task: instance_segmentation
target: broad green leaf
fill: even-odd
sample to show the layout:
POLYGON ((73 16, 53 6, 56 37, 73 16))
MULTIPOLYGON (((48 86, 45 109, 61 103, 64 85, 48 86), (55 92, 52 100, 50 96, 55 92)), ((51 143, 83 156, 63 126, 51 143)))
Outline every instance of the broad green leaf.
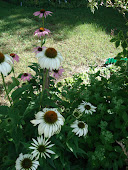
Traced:
POLYGON ((11 92, 11 91, 14 87, 19 86, 20 82, 14 77, 12 77, 12 81, 13 81, 8 87, 7 91, 9 92, 7 93, 11 92))
POLYGON ((117 39, 118 38, 113 38, 109 41, 111 42, 115 42, 117 39))
POLYGON ((115 43, 116 48, 119 47, 120 43, 120 40, 117 40, 115 43))
POLYGON ((22 87, 17 89, 13 92, 11 96, 13 100, 14 102, 14 100, 18 100, 21 96, 24 91, 28 90, 31 85, 32 84, 27 84, 29 85, 25 85, 22 87))
POLYGON ((126 40, 122 42, 121 45, 123 48, 127 48, 128 44, 127 44, 126 40))
POLYGON ((9 110, 9 107, 7 106, 0 106, 0 115, 7 115, 9 110))

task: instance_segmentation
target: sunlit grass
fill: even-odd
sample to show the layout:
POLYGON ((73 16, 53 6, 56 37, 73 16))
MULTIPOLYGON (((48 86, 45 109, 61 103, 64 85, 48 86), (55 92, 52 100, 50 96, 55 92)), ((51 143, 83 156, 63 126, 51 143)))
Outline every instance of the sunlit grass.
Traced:
MULTIPOLYGON (((64 76, 67 77, 76 72, 79 72, 79 68, 82 68, 83 72, 88 65, 100 65, 104 62, 106 58, 113 57, 121 50, 115 48, 114 44, 110 43, 111 38, 110 33, 111 29, 116 28, 120 31, 121 27, 124 31, 126 29, 124 19, 117 12, 109 9, 101 9, 93 15, 88 8, 68 9, 51 9, 53 8, 47 10, 53 11, 53 16, 46 19, 45 24, 45 28, 50 29, 52 33, 47 39, 45 46, 49 47, 53 47, 62 53, 64 59, 63 66, 65 70, 64 76)), ((34 53, 32 53, 34 47, 41 45, 37 38, 33 36, 35 30, 41 26, 42 26, 41 20, 37 17, 32 16, 34 12, 40 9, 23 7, 18 7, 11 5, 11 9, 9 4, 4 3, 0 8, 0 51, 9 54, 13 52, 20 56, 20 63, 15 64, 15 70, 17 75, 22 72, 32 72, 27 66, 32 62, 37 62, 36 58, 34 53)))

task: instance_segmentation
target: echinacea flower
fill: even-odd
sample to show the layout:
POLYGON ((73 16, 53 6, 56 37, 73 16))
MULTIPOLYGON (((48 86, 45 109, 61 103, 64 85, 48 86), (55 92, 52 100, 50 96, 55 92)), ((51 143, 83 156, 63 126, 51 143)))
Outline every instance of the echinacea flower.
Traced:
POLYGON ((55 154, 52 150, 48 149, 50 148, 55 145, 53 144, 49 144, 52 142, 47 140, 49 139, 44 140, 46 139, 42 137, 44 136, 39 136, 41 137, 37 137, 37 141, 34 139, 32 139, 34 143, 30 143, 34 146, 32 146, 28 148, 35 150, 31 153, 36 159, 37 161, 41 155, 41 158, 43 156, 46 160, 46 156, 50 158, 51 158, 49 154, 55 154))
POLYGON ((7 54, 4 54, 0 52, 0 73, 1 73, 5 76, 9 75, 7 74, 11 72, 13 65, 13 61, 12 57, 7 54))
POLYGON ((58 78, 61 76, 64 71, 64 69, 62 67, 57 70, 55 68, 53 71, 53 77, 58 78))
POLYGON ((38 37, 44 36, 49 34, 50 32, 51 31, 45 28, 41 27, 34 32, 34 36, 37 35, 38 35, 38 37))
POLYGON ((78 107, 78 108, 81 112, 85 112, 85 114, 90 114, 88 113, 92 114, 92 112, 96 112, 95 108, 96 110, 96 107, 91 104, 91 103, 83 101, 78 107))
POLYGON ((17 159, 16 161, 16 165, 15 166, 16 170, 36 170, 38 168, 39 162, 37 160, 33 160, 33 156, 29 154, 27 154, 23 155, 22 152, 17 159))
POLYGON ((27 81, 25 80, 30 81, 31 77, 32 78, 31 74, 25 73, 21 76, 21 80, 25 81, 27 81))
POLYGON ((13 59, 14 60, 17 62, 19 62, 19 56, 17 54, 11 53, 10 55, 13 59))
POLYGON ((41 68, 45 69, 46 67, 46 69, 55 70, 55 69, 58 70, 63 59, 63 58, 60 53, 53 48, 46 48, 41 52, 36 55, 37 59, 38 57, 38 62, 41 68))
POLYGON ((38 46, 36 47, 35 47, 33 52, 37 53, 36 54, 40 52, 45 48, 47 47, 41 46, 43 47, 38 46))
POLYGON ((60 114, 56 108, 44 108, 43 111, 39 111, 35 116, 35 120, 31 120, 31 123, 35 125, 34 126, 38 125, 38 134, 40 135, 44 134, 44 137, 49 138, 55 134, 60 132, 62 124, 63 126, 64 124, 64 117, 60 114))
POLYGON ((80 137, 81 136, 86 136, 86 135, 88 132, 88 125, 82 121, 76 120, 76 121, 72 123, 74 124, 71 124, 72 129, 73 128, 72 132, 73 132, 80 137))
POLYGON ((45 11, 45 9, 41 9, 41 10, 33 13, 34 16, 38 16, 39 14, 39 18, 45 17, 46 19, 46 16, 50 15, 50 17, 52 12, 50 11, 45 11))

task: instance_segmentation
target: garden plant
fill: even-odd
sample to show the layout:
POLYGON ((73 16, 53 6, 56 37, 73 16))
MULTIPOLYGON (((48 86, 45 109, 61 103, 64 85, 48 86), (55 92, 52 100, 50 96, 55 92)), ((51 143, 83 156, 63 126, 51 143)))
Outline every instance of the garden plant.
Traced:
MULTIPOLYGON (((65 79, 62 81, 56 83, 55 80, 63 74, 64 70, 62 65, 63 61, 63 57, 57 49, 51 47, 47 47, 47 36, 52 32, 47 28, 45 28, 45 22, 47 17, 52 17, 53 12, 42 9, 32 14, 36 17, 39 17, 41 21, 41 27, 34 31, 34 36, 39 38, 39 44, 34 48, 35 56, 37 59, 37 63, 33 63, 27 67, 31 68, 36 74, 22 73, 16 77, 15 71, 14 62, 20 62, 20 56, 14 53, 8 54, 4 54, 0 51, 0 71, 3 82, 3 86, 6 93, 6 97, 10 103, 9 106, 0 106, 0 129, 1 133, 0 144, 0 170, 37 170, 77 170, 75 169, 86 170, 112 169, 117 170, 126 168, 128 161, 128 109, 127 105, 128 101, 128 48, 127 37, 121 30, 117 35, 112 38, 111 42, 115 42, 117 48, 121 45, 122 51, 115 56, 116 62, 113 66, 108 67, 104 67, 100 69, 92 67, 88 72, 79 74, 74 74, 72 78, 65 79), (11 84, 6 87, 5 78, 9 74, 13 75, 11 84)), ((95 4, 91 4, 94 10, 95 4)))

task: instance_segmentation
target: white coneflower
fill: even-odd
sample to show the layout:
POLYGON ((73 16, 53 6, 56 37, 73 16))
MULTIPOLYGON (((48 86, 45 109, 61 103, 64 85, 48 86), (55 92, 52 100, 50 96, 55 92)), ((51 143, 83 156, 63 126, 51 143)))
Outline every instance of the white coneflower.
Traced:
POLYGON ((15 166, 16 170, 36 170, 38 168, 39 162, 37 160, 33 160, 33 156, 29 154, 27 154, 23 155, 22 152, 17 159, 16 161, 16 165, 15 166))
POLYGON ((85 112, 85 114, 90 114, 88 113, 92 114, 92 112, 96 112, 95 108, 96 110, 96 107, 91 104, 91 103, 83 101, 78 107, 78 108, 81 112, 85 112))
POLYGON ((86 135, 88 132, 88 125, 82 121, 75 120, 77 121, 73 122, 73 124, 71 124, 72 129, 73 128, 72 132, 73 132, 80 137, 81 136, 86 136, 86 135))
POLYGON ((0 52, 0 73, 1 73, 5 76, 9 75, 7 74, 11 72, 13 64, 13 58, 7 54, 4 54, 0 52))
POLYGON ((55 134, 60 132, 62 124, 63 126, 64 124, 64 117, 60 114, 56 108, 44 108, 43 111, 38 112, 35 116, 36 119, 35 120, 31 120, 31 123, 35 125, 34 126, 38 125, 38 131, 39 135, 40 135, 44 134, 44 138, 45 137, 49 138, 55 134))
POLYGON ((52 71, 53 70, 58 70, 63 59, 63 58, 60 53, 53 48, 46 48, 44 49, 43 50, 43 51, 38 53, 36 56, 38 58, 38 62, 41 68, 46 69, 44 68, 49 69, 52 71))
POLYGON ((37 161, 38 158, 39 160, 40 155, 42 157, 43 156, 46 160, 46 156, 50 158, 50 155, 48 154, 55 154, 52 150, 48 149, 50 148, 55 145, 53 144, 49 144, 52 142, 47 140, 49 139, 44 140, 46 139, 42 137, 44 136, 39 136, 41 137, 37 137, 37 141, 34 139, 32 139, 34 143, 30 143, 34 146, 29 147, 29 148, 34 150, 32 153, 33 157, 35 157, 37 161))

